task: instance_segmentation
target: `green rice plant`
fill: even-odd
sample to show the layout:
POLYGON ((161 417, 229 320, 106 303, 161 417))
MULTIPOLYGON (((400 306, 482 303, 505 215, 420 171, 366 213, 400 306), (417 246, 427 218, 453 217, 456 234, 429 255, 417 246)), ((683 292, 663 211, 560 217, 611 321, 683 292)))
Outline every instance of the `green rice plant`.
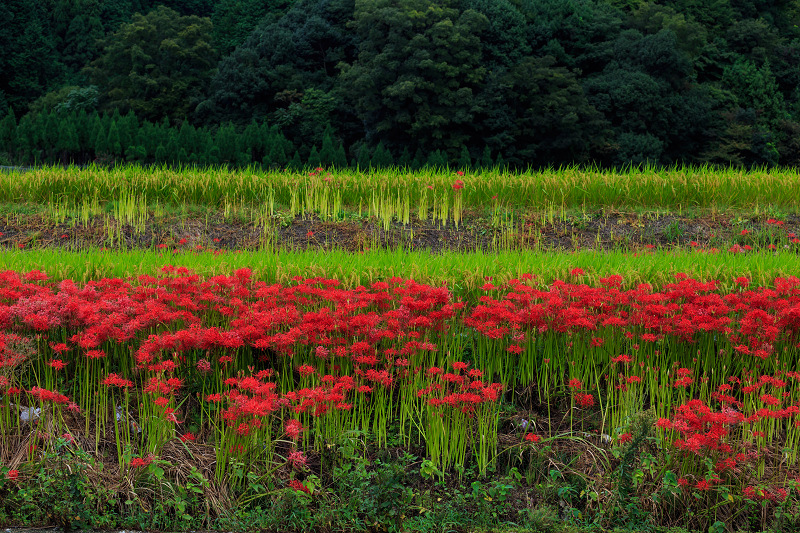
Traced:
POLYGON ((18 271, 43 270, 56 279, 70 279, 81 282, 108 277, 130 277, 145 274, 154 275, 167 264, 187 267, 200 275, 211 276, 228 272, 232 269, 252 267, 255 279, 284 283, 294 276, 324 276, 341 280, 344 286, 353 287, 396 276, 412 277, 421 282, 437 284, 447 283, 459 297, 482 294, 480 288, 488 276, 498 285, 527 273, 535 274, 539 283, 549 283, 557 279, 569 279, 571 270, 579 266, 591 274, 593 279, 618 274, 631 286, 646 282, 656 287, 674 281, 673 274, 684 273, 697 279, 732 279, 745 275, 753 284, 769 286, 776 277, 784 277, 800 271, 800 257, 788 251, 769 253, 711 253, 693 250, 659 251, 637 254, 621 251, 586 250, 565 254, 531 251, 501 250, 497 252, 448 253, 435 255, 422 251, 372 249, 364 254, 352 254, 343 250, 315 251, 278 250, 268 255, 260 251, 212 252, 185 251, 175 254, 156 249, 116 251, 95 249, 76 251, 41 249, 20 250, 12 249, 3 252, 2 263, 5 268, 18 271))
MULTIPOLYGON (((259 210, 267 203, 272 214, 285 209, 291 217, 313 214, 325 220, 338 219, 343 212, 366 209, 368 216, 378 218, 386 232, 394 221, 407 225, 414 213, 421 222, 431 217, 442 225, 452 222, 459 228, 465 212, 493 205, 492 223, 498 225, 498 205, 511 214, 540 213, 543 224, 566 218, 568 212, 608 209, 651 209, 682 212, 684 207, 710 209, 712 213, 724 209, 754 209, 756 214, 797 212, 799 204, 794 193, 800 181, 795 169, 779 169, 743 171, 713 169, 709 167, 633 168, 617 172, 575 167, 511 173, 496 169, 458 175, 446 170, 428 170, 412 173, 398 169, 363 172, 339 169, 325 173, 311 172, 263 171, 254 167, 239 171, 216 168, 186 168, 178 170, 156 167, 121 166, 110 169, 96 167, 76 168, 52 167, 0 174, 0 203, 45 205, 56 222, 63 223, 74 209, 74 223, 88 224, 104 205, 112 206, 110 214, 140 233, 148 215, 147 202, 168 210, 172 206, 198 205, 222 210, 226 218, 239 217, 249 209, 259 210), (457 182, 463 183, 463 188, 454 188, 457 182)), ((680 235, 667 236, 675 241, 680 235)))

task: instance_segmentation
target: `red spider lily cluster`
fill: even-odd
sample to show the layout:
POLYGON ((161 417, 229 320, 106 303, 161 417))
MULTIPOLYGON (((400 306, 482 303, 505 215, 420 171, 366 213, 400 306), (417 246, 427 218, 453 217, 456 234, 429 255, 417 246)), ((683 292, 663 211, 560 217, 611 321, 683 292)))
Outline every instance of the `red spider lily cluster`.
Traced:
MULTIPOLYGON (((0 409, 10 413, 10 404, 48 406, 52 413, 66 406, 101 438, 116 438, 121 459, 126 445, 143 457, 156 457, 166 440, 178 437, 189 446, 197 437, 182 427, 190 417, 198 418, 218 451, 218 474, 222 477, 229 454, 254 463, 270 457, 269 444, 279 437, 319 449, 342 432, 355 429, 372 432, 379 444, 386 442, 387 428, 398 421, 402 438, 409 443, 412 431, 419 431, 438 466, 462 465, 469 450, 483 470, 496 454, 500 398, 515 386, 535 385, 543 399, 568 396, 577 412, 598 412, 607 428, 619 428, 627 415, 648 406, 658 412, 659 425, 677 452, 713 457, 720 477, 754 460, 746 442, 779 438, 800 444, 796 424, 800 399, 794 371, 800 340, 800 278, 777 278, 771 287, 752 287, 747 278, 738 278, 726 287, 718 281, 698 281, 683 275, 659 289, 643 283, 626 289, 621 275, 600 278, 596 285, 558 281, 544 287, 530 274, 499 284, 488 282, 474 299, 463 301, 448 289, 397 277, 348 290, 335 279, 297 277, 285 285, 254 280, 250 269, 204 279, 183 268, 166 267, 160 276, 97 280, 80 287, 70 280, 52 281, 43 272, 0 272, 0 409), (77 383, 69 390, 57 391, 62 383, 77 383)), ((23 421, 2 415, 0 432, 15 431, 23 421)), ((305 456, 293 455, 292 466, 302 471, 305 456)), ((570 277, 583 279, 587 273, 576 267, 570 277)), ((133 459, 130 466, 146 466, 148 459, 133 459)), ((630 434, 621 433, 620 444, 630 442, 630 434)))

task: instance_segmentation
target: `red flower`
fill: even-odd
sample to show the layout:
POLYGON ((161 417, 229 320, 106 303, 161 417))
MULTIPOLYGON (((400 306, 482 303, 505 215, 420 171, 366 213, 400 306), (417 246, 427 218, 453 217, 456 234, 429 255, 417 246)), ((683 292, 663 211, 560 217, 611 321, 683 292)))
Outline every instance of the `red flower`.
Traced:
POLYGON ((531 433, 530 433, 525 436, 525 440, 531 442, 536 443, 540 441, 541 437, 538 435, 531 433))
POLYGON ((464 186, 464 182, 461 180, 456 180, 452 185, 453 190, 459 190, 463 188, 464 186))
POLYGON ((47 364, 50 366, 54 369, 56 370, 60 370, 64 368, 65 367, 67 363, 64 363, 62 360, 58 359, 54 359, 56 360, 52 360, 47 364))
POLYGON ((187 441, 191 442, 196 440, 196 437, 190 432, 184 433, 186 434, 181 435, 180 440, 184 442, 188 442, 187 441))
POLYGON ((301 482, 299 480, 293 479, 288 484, 289 487, 297 491, 302 492, 309 494, 310 494, 310 490, 301 482))
POLYGON ((593 395, 580 393, 575 395, 576 401, 580 407, 592 407, 595 402, 593 395))
POLYGON ((155 457, 151 454, 143 458, 133 458, 131 461, 130 466, 136 468, 145 467, 152 463, 155 457))
POLYGON ((299 372, 301 376, 305 377, 314 374, 315 370, 311 365, 303 365, 299 367, 298 372, 299 372))
POLYGON ((301 422, 295 419, 291 419, 285 422, 285 431, 293 440, 297 440, 304 429, 301 422))
POLYGON ((15 469, 11 470, 9 470, 6 474, 6 478, 12 481, 16 481, 18 479, 19 475, 19 471, 15 469))
POLYGON ((294 451, 289 454, 287 459, 292 468, 299 470, 305 470, 307 467, 307 458, 302 451, 294 451))
POLYGON ((620 435, 618 439, 621 444, 627 443, 631 441, 633 436, 629 433, 625 433, 620 435))

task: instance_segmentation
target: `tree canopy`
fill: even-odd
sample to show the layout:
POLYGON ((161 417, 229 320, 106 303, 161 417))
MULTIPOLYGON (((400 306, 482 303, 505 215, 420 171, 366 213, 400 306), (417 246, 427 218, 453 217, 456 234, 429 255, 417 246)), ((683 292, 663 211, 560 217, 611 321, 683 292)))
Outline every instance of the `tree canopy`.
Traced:
POLYGON ((767 165, 800 163, 800 69, 800 4, 792 1, 698 0, 371 0, 9 0, 0 4, 0 73, 0 115, 3 119, 0 159, 14 162, 116 160, 168 163, 285 166, 315 162, 325 165, 494 165, 498 160, 515 167, 541 167, 574 163, 602 165, 705 163, 720 165, 767 165))

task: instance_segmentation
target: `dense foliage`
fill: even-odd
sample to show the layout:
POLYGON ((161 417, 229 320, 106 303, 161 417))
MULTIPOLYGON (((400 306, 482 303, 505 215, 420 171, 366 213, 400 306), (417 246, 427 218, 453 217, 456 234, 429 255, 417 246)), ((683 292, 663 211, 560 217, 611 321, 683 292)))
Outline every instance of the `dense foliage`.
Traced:
POLYGON ((467 166, 504 165, 519 167, 590 163, 601 165, 701 163, 741 166, 796 165, 800 158, 800 70, 799 3, 785 0, 659 0, 446 0, 433 3, 416 0, 245 0, 8 0, 0 8, 0 51, 0 163, 128 161, 241 166, 333 165, 467 166))

